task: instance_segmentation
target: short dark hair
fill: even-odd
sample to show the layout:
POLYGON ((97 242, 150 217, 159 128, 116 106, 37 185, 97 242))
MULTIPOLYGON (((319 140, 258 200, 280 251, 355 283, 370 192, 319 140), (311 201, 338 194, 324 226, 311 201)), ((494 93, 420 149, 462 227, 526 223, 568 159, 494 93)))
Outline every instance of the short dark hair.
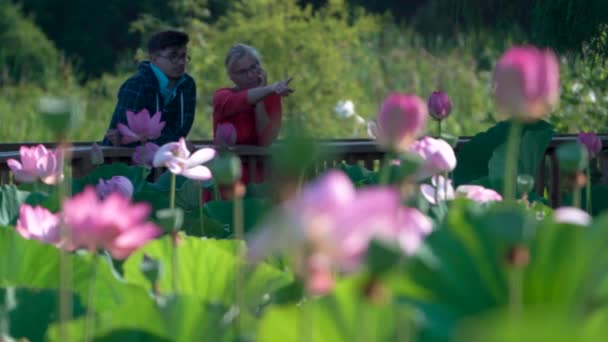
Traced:
POLYGON ((185 33, 180 31, 170 30, 155 33, 148 41, 148 53, 151 54, 163 50, 168 47, 182 47, 186 45, 189 41, 189 36, 185 33))

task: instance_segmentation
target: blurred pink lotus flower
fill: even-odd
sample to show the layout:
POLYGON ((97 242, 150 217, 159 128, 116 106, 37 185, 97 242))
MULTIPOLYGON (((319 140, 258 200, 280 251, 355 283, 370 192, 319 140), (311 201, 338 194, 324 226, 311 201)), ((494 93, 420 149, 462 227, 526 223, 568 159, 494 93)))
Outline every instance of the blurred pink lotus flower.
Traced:
POLYGON ((90 153, 91 163, 94 165, 100 165, 104 163, 104 157, 103 152, 101 148, 97 143, 93 143, 91 147, 90 153))
POLYGON ((585 211, 576 207, 561 207, 553 210, 553 219, 555 222, 575 225, 584 226, 589 226, 592 221, 592 217, 585 211))
POLYGON ((296 259, 302 260, 303 264, 299 268, 299 272, 306 273, 310 288, 327 290, 332 283, 330 275, 335 270, 346 272, 354 271, 362 265, 369 244, 374 238, 398 245, 406 254, 411 255, 415 253, 423 240, 432 230, 432 221, 416 209, 401 206, 398 190, 390 187, 370 187, 357 191, 346 175, 339 171, 331 171, 305 186, 299 196, 285 203, 276 215, 270 217, 263 225, 263 229, 250 239, 249 252, 251 259, 258 260, 278 250, 287 250, 297 254, 296 259))
POLYGON ((161 234, 162 230, 154 224, 146 221, 151 209, 149 205, 144 203, 131 204, 128 198, 116 193, 112 193, 103 200, 99 199, 94 187, 87 187, 84 191, 63 202, 63 211, 65 222, 70 232, 69 244, 75 248, 84 248, 93 251, 103 248, 109 251, 114 259, 124 259, 141 246, 161 234))
POLYGON ((235 128, 232 124, 228 123, 219 124, 217 128, 214 140, 214 145, 223 146, 230 146, 235 144, 237 139, 237 133, 235 128))
POLYGON ((586 147, 591 157, 597 156, 602 150, 602 142, 600 138, 596 134, 592 133, 581 132, 578 137, 578 141, 586 147))
POLYGON ((450 172, 456 167, 457 161, 455 153, 450 144, 443 140, 430 137, 425 137, 415 142, 410 148, 410 151, 416 153, 424 160, 424 164, 418 172, 417 177, 420 180, 433 176, 439 173, 450 172))
POLYGON ((133 185, 129 179, 123 176, 113 176, 111 179, 107 180, 100 179, 98 184, 96 185, 96 189, 98 196, 102 199, 106 198, 110 194, 116 192, 129 199, 131 199, 133 194, 133 185))
POLYGON ((554 106, 558 103, 560 94, 560 87, 559 64, 556 55, 550 50, 542 50, 532 46, 515 46, 507 50, 498 61, 494 74, 494 88, 496 104, 500 111, 524 121, 534 121, 542 118, 551 111, 554 106))
POLYGON ((452 185, 452 180, 446 178, 442 176, 433 176, 431 182, 432 180, 432 185, 426 184, 420 184, 420 191, 423 196, 429 203, 434 204, 445 201, 455 199, 455 193, 454 189, 452 185))
POLYGON ((167 143, 159 148, 155 155, 153 163, 154 167, 167 167, 172 173, 196 180, 207 180, 212 178, 212 174, 208 167, 201 165, 213 159, 217 152, 211 148, 203 148, 198 150, 191 155, 188 149, 184 138, 180 138, 178 142, 167 143))
POLYGON ((502 197, 499 193, 494 190, 486 188, 482 186, 476 185, 461 185, 456 188, 456 192, 457 196, 463 196, 477 202, 502 201, 502 197))
POLYGON ((19 217, 16 226, 17 231, 23 238, 37 240, 49 244, 59 246, 60 238, 60 215, 54 214, 45 208, 40 206, 33 207, 26 204, 21 204, 19 211, 19 217))
POLYGON ((135 148, 134 152, 131 157, 134 163, 137 165, 149 167, 153 167, 153 160, 155 155, 159 148, 158 145, 151 142, 147 142, 143 145, 144 146, 140 145, 135 148))
POLYGON ((459 186, 454 190, 451 180, 441 176, 436 176, 432 178, 432 185, 426 184, 420 184, 420 190, 422 195, 429 203, 434 204, 445 201, 452 200, 458 196, 465 197, 477 202, 500 201, 502 200, 502 196, 494 190, 486 188, 482 186, 474 185, 463 185, 459 186))
POLYGON ((121 134, 121 144, 129 144, 134 142, 152 140, 160 137, 162 130, 166 123, 161 120, 161 112, 156 112, 152 117, 147 109, 144 109, 137 113, 128 110, 126 113, 127 121, 127 125, 120 123, 116 126, 121 134))
POLYGON ((328 293, 333 289, 335 282, 334 275, 332 269, 331 260, 325 255, 321 254, 317 254, 309 257, 307 264, 307 272, 308 276, 307 285, 308 292, 314 295, 323 295, 328 293))
POLYGON ((450 99, 448 95, 444 92, 440 91, 434 91, 428 99, 427 103, 428 105, 430 115, 436 120, 442 120, 449 116, 451 112, 452 108, 452 104, 450 99))
POLYGON ((46 184, 50 185, 59 183, 63 178, 63 152, 59 149, 54 152, 46 149, 46 146, 40 144, 34 147, 20 146, 20 156, 21 162, 11 158, 7 160, 7 164, 14 174, 17 181, 27 183, 35 182, 39 180, 46 184))
POLYGON ((393 93, 386 98, 379 111, 376 122, 376 138, 379 144, 386 147, 398 150, 405 150, 415 139, 423 129, 425 125, 428 112, 427 105, 418 96, 412 95, 393 93))

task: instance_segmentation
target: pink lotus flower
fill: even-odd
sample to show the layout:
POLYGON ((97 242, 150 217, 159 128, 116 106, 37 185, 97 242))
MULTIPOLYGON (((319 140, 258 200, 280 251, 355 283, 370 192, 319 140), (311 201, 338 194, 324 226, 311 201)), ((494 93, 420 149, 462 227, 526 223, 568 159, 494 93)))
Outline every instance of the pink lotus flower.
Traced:
POLYGON ((553 211, 553 219, 555 222, 576 225, 583 226, 587 226, 591 224, 592 218, 587 212, 576 207, 561 207, 553 211))
POLYGON ((307 265, 308 269, 307 270, 308 277, 307 284, 308 292, 314 295, 323 295, 329 293, 333 288, 335 284, 334 273, 333 275, 331 261, 326 255, 320 254, 310 256, 307 265))
POLYGON ((113 176, 110 180, 106 180, 100 179, 96 187, 97 195, 102 199, 106 198, 110 194, 115 192, 131 200, 133 193, 133 186, 130 180, 123 176, 113 176))
POLYGON ((516 118, 526 121, 532 121, 540 119, 550 112, 559 100, 560 92, 559 67, 556 55, 550 50, 541 50, 532 46, 516 46, 507 50, 499 60, 494 73, 494 86, 496 103, 499 110, 516 118))
POLYGON ((428 99, 428 106, 430 115, 436 120, 442 120, 449 116, 451 112, 452 108, 452 104, 448 95, 444 92, 438 91, 434 91, 428 99))
POLYGON ((415 142, 410 148, 410 151, 416 153, 424 160, 424 164, 418 172, 417 179, 424 179, 443 172, 450 172, 456 167, 457 161, 454 151, 449 143, 441 139, 437 139, 430 137, 425 137, 415 142))
POLYGON ((602 150, 602 141, 597 135, 593 133, 589 133, 581 132, 578 137, 578 141, 586 147, 589 153, 589 155, 593 157, 598 155, 602 150))
POLYGON ((54 152, 47 150, 45 146, 41 144, 35 147, 20 146, 20 156, 21 162, 14 159, 8 159, 7 164, 14 174, 17 181, 27 183, 39 180, 46 184, 58 184, 63 178, 63 154, 60 149, 54 152))
POLYGON ((131 157, 134 163, 137 165, 149 167, 153 167, 153 160, 155 155, 159 148, 158 145, 150 142, 146 142, 144 146, 140 145, 135 148, 134 152, 131 157))
POLYGON ((235 127, 229 123, 219 124, 217 127, 215 136, 214 140, 214 144, 220 146, 230 146, 235 144, 237 139, 237 133, 235 127))
POLYGON ((166 123, 161 120, 161 112, 156 112, 152 117, 147 109, 144 109, 137 113, 128 110, 126 113, 127 121, 128 126, 121 123, 116 125, 122 136, 121 140, 122 144, 129 144, 134 142, 152 140, 160 137, 162 130, 166 123))
POLYGON ((455 198, 455 193, 454 189, 452 185, 452 180, 446 178, 442 176, 433 176, 432 179, 432 185, 426 184, 420 184, 420 191, 423 196, 429 203, 433 204, 437 204, 444 201, 451 200, 455 198))
POLYGON ((432 185, 426 184, 420 184, 420 190, 422 195, 429 203, 434 204, 453 199, 458 196, 465 197, 477 202, 500 201, 502 200, 502 196, 494 190, 486 188, 482 186, 474 185, 464 185, 458 186, 455 191, 452 185, 452 181, 441 176, 436 176, 432 178, 432 185))
POLYGON ((180 138, 178 142, 167 143, 159 148, 155 155, 153 163, 154 167, 167 167, 172 173, 196 180, 207 180, 212 178, 211 171, 205 166, 200 165, 213 159, 217 152, 211 148, 204 148, 200 149, 191 155, 188 149, 184 138, 180 138))
POLYGON ((59 246, 60 238, 60 216, 52 213, 44 207, 39 206, 33 207, 26 204, 22 204, 19 210, 20 214, 16 226, 17 231, 23 238, 37 240, 42 242, 59 246))
POLYGON ((456 195, 462 195, 474 201, 479 202, 502 201, 502 196, 494 190, 486 188, 482 186, 476 185, 462 185, 456 188, 456 195))
POLYGON ((346 175, 339 171, 331 171, 303 189, 299 196, 285 203, 280 210, 263 224, 264 228, 249 240, 249 254, 252 259, 260 259, 278 250, 287 250, 296 254, 295 259, 302 261, 296 272, 306 273, 310 288, 327 290, 333 284, 331 274, 335 270, 346 272, 354 271, 362 265, 368 246, 372 239, 378 239, 398 245, 407 255, 415 254, 423 239, 432 231, 432 221, 415 209, 401 206, 398 190, 390 187, 370 187, 357 191, 346 175))
POLYGON ((83 192, 63 202, 63 211, 65 222, 70 232, 70 245, 76 248, 85 248, 91 251, 95 251, 101 248, 106 248, 115 259, 125 259, 134 251, 150 240, 160 235, 162 231, 154 224, 145 221, 151 210, 150 205, 142 203, 131 204, 129 199, 113 192, 103 200, 99 199, 93 187, 87 187, 83 192))
POLYGON ((380 109, 376 122, 376 137, 379 144, 386 147, 398 150, 404 150, 411 144, 424 127, 428 112, 426 104, 418 97, 414 95, 406 95, 394 93, 387 97, 380 109))

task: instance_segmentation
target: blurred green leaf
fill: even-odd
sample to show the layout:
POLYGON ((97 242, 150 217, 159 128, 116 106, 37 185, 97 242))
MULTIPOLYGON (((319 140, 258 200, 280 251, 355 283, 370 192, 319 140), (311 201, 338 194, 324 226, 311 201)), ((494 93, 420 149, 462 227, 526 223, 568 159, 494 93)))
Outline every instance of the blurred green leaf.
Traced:
MULTIPOLYGON (((15 338, 25 338, 31 341, 42 341, 49 325, 54 322, 58 321, 58 316, 59 294, 57 290, 22 288, 13 288, 16 307, 8 312, 9 326, 10 327, 9 334, 15 338)), ((72 309, 72 317, 78 317, 84 314, 85 310, 78 296, 71 295, 72 309)), ((4 297, 7 289, 0 288, 0 297, 4 297)))
MULTIPOLYGON (((245 198, 243 201, 243 217, 244 231, 246 232, 251 230, 264 216, 270 209, 270 205, 267 200, 255 198, 245 198)), ((204 204, 204 214, 208 217, 216 221, 223 226, 227 225, 232 232, 234 223, 234 201, 211 201, 204 204)))
MULTIPOLYGON (((177 252, 178 264, 177 276, 178 294, 195 297, 211 303, 216 302, 228 305, 234 302, 235 266, 235 250, 237 242, 230 240, 221 240, 203 239, 186 236, 180 236, 177 252)), ((125 278, 128 282, 145 288, 149 288, 149 283, 140 270, 140 265, 144 254, 158 260, 162 263, 164 271, 160 276, 159 287, 162 294, 171 293, 172 284, 172 251, 171 238, 167 236, 152 242, 137 251, 127 259, 124 265, 125 278)), ((287 284, 290 280, 288 275, 265 264, 256 265, 247 265, 243 264, 241 269, 244 281, 242 285, 244 297, 249 308, 253 310, 264 301, 263 296, 287 284)))
POLYGON ((258 328, 257 340, 262 342, 281 341, 296 341, 300 340, 348 342, 353 341, 396 341, 399 335, 406 340, 411 331, 413 323, 407 313, 386 303, 371 303, 363 295, 363 285, 360 279, 355 278, 339 283, 332 293, 326 296, 315 298, 310 298, 298 306, 273 306, 264 314, 258 328))

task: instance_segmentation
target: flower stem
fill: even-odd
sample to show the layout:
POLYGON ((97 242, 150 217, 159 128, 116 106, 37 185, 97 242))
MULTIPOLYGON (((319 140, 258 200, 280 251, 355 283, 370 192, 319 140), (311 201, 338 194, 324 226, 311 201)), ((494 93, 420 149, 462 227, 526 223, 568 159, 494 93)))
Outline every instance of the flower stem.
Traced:
MULTIPOLYGON (((178 253, 177 249, 178 235, 178 231, 179 227, 173 227, 171 232, 172 252, 171 260, 172 262, 172 289, 174 294, 176 294, 178 290, 178 286, 177 282, 178 276, 178 253)), ((174 210, 175 208, 176 177, 176 175, 172 173, 171 177, 170 200, 170 209, 174 210)))
POLYGON ((573 206, 577 208, 581 208, 581 189, 579 186, 575 185, 573 187, 573 206))
POLYGON ((145 145, 143 141, 142 143, 141 160, 142 174, 142 181, 146 181, 146 174, 147 168, 145 160, 145 145))
POLYGON ((244 244, 243 212, 243 204, 240 192, 239 191, 234 191, 233 202, 233 210, 234 228, 236 243, 235 274, 235 301, 238 311, 235 320, 236 333, 237 337, 240 337, 241 331, 241 324, 240 320, 241 312, 243 309, 242 277, 241 262, 243 254, 242 244, 244 244))
POLYGON ((523 274, 523 270, 514 266, 513 268, 509 270, 509 306, 510 312, 513 318, 517 318, 521 312, 523 303, 522 300, 523 274))
POLYGON ((94 301, 95 297, 96 287, 97 270, 98 258, 98 253, 94 250, 92 259, 91 270, 89 281, 89 285, 87 303, 87 307, 84 331, 85 341, 91 341, 93 340, 95 325, 93 306, 94 301))
POLYGON ((201 237, 205 236, 204 219, 204 215, 203 211, 204 201, 203 197, 204 193, 204 189, 202 183, 203 182, 199 182, 200 189, 199 194, 199 215, 200 229, 201 237))
POLYGON ((381 164, 379 172, 380 172, 379 177, 379 185, 385 185, 389 183, 390 173, 390 164, 392 157, 392 153, 388 152, 385 152, 382 164, 381 164))
POLYGON ((441 139, 442 129, 442 120, 437 120, 437 138, 440 139, 441 139))
POLYGON ((505 201, 515 201, 515 184, 517 176, 519 156, 519 149, 520 137, 522 129, 522 123, 514 119, 511 121, 511 125, 507 142, 506 153, 504 184, 503 194, 505 201))
POLYGON ((592 209, 591 188, 591 182, 590 167, 591 163, 587 166, 586 173, 586 210, 589 215, 593 214, 592 213, 592 209))
MULTIPOLYGON (((67 324, 72 318, 72 267, 68 252, 61 250, 59 252, 59 341, 70 341, 69 331, 67 324)), ((64 180, 58 187, 58 201, 60 203, 71 194, 71 169, 68 165, 71 163, 71 153, 69 150, 69 144, 65 141, 59 141, 57 151, 62 151, 63 155, 64 180)), ((60 227, 60 232, 61 240, 71 240, 71 233, 65 224, 61 222, 60 227)))
POLYGON ((176 175, 174 174, 171 175, 170 195, 170 207, 171 209, 175 209, 175 201, 176 183, 176 175))
POLYGON ((172 268, 172 290, 174 294, 177 294, 178 290, 178 250, 177 245, 179 236, 178 232, 175 228, 170 234, 171 238, 172 246, 171 262, 172 268))

